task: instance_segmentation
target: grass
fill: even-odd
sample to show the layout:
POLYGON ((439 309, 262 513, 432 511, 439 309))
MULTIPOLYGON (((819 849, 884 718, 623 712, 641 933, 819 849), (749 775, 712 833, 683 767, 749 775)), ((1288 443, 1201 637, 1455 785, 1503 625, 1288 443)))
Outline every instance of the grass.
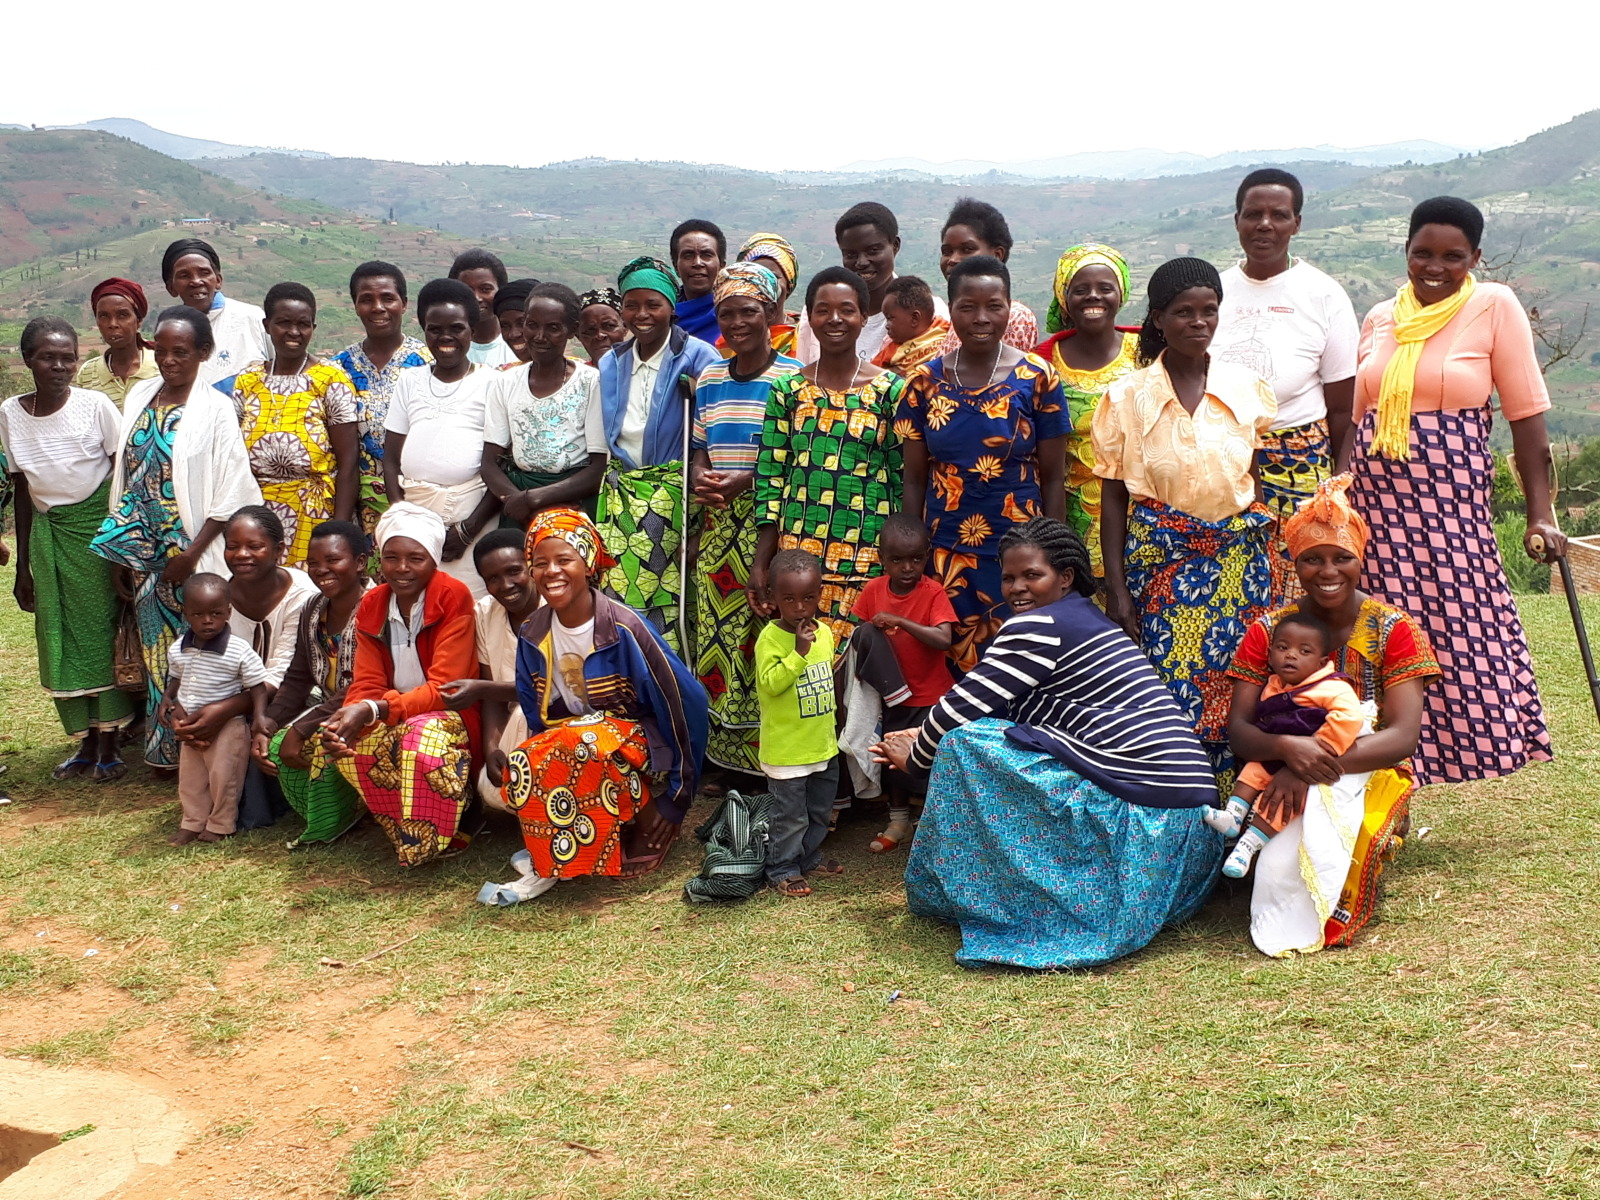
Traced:
MULTIPOLYGON (((849 825, 840 842, 850 872, 804 903, 763 896, 736 908, 685 907, 677 893, 696 856, 680 849, 665 874, 629 885, 581 881, 523 908, 483 910, 471 898, 484 878, 504 878, 517 835, 502 827, 462 858, 407 875, 369 829, 332 846, 288 854, 284 827, 240 836, 220 849, 171 851, 163 843, 177 812, 171 795, 139 778, 117 791, 47 782, 65 748, 29 672, 30 632, 14 609, 0 616, 4 752, 17 802, 0 815, 0 1005, 77 1003, 94 987, 112 988, 124 1007, 82 1032, 39 1035, 0 1051, 113 1065, 136 1053, 140 1030, 177 1038, 188 1056, 227 1056, 252 1039, 305 1030, 295 1002, 351 979, 317 964, 323 956, 349 961, 420 932, 418 939, 358 969, 371 1016, 401 1008, 438 1033, 392 1055, 405 1074, 397 1097, 346 1153, 343 1194, 417 1200, 713 1196, 824 1200, 914 1196, 1402 1199, 1600 1195, 1600 1067, 1594 915, 1597 727, 1562 601, 1522 599, 1561 756, 1505 781, 1428 790, 1415 802, 1416 824, 1433 828, 1389 872, 1381 920, 1350 950, 1279 963, 1249 947, 1245 899, 1221 894, 1195 920, 1104 971, 1052 974, 961 970, 952 962, 956 933, 906 914, 897 859, 866 856, 867 825, 849 825), (69 950, 28 944, 39 929, 74 931, 69 950), (108 954, 68 960, 93 937, 108 954), (27 825, 43 800, 56 819, 27 825)), ((365 1040, 359 1019, 340 1024, 329 1049, 365 1040)), ((337 1110, 317 1115, 318 1138, 348 1132, 337 1110)))

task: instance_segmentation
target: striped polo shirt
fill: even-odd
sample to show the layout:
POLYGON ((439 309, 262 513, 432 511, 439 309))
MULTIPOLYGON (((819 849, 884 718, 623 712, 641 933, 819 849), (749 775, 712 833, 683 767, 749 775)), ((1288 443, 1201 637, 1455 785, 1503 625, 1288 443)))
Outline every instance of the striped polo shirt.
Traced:
POLYGON ((796 359, 779 354, 767 369, 754 379, 740 381, 729 372, 733 359, 724 359, 707 366, 697 380, 692 443, 694 449, 707 451, 714 470, 754 472, 756 465, 768 394, 774 381, 801 368, 802 364, 796 359))
POLYGON ((169 674, 178 680, 177 702, 191 715, 206 705, 233 698, 255 686, 270 681, 263 661, 247 642, 225 629, 209 642, 199 642, 191 629, 169 647, 169 674))

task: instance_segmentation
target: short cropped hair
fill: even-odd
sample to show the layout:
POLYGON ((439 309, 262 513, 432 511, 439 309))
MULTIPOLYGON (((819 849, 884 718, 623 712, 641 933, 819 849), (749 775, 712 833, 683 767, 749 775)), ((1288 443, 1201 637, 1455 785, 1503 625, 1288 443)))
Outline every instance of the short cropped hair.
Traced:
POLYGON ((1262 168, 1245 175, 1236 192, 1235 216, 1242 213, 1245 197, 1252 188, 1263 186, 1283 186, 1291 192, 1293 213, 1300 216, 1303 208, 1304 194, 1302 184, 1294 174, 1278 168, 1262 168))
POLYGON ((919 311, 931 315, 935 312, 933 293, 928 283, 919 277, 908 275, 895 277, 888 285, 885 292, 885 300, 892 296, 898 305, 905 309, 919 311))
POLYGON ((397 265, 381 260, 371 260, 361 264, 352 272, 349 282, 349 289, 352 302, 356 299, 360 281, 369 278, 388 277, 394 280, 397 292, 403 301, 408 300, 407 281, 403 271, 397 265))
POLYGON ((467 249, 456 256, 448 273, 448 279, 457 280, 464 271, 476 269, 487 269, 491 271, 498 286, 504 286, 509 280, 508 271, 503 261, 496 254, 480 248, 467 249))
POLYGON ((702 233, 711 236, 715 241, 719 259, 726 261, 727 253, 727 239, 720 227, 710 221, 702 219, 690 219, 682 222, 673 229, 669 239, 669 257, 675 265, 680 241, 683 236, 690 233, 702 233))
POLYGON ((423 286, 419 293, 416 312, 418 323, 425 323, 428 311, 433 306, 440 304, 458 304, 465 310, 468 324, 475 325, 480 318, 480 306, 476 295, 472 289, 457 279, 434 279, 423 286))
POLYGON ((836 240, 849 230, 859 226, 870 225, 875 227, 888 238, 893 239, 899 236, 898 222, 892 211, 881 203, 866 201, 854 205, 838 218, 835 225, 836 240))

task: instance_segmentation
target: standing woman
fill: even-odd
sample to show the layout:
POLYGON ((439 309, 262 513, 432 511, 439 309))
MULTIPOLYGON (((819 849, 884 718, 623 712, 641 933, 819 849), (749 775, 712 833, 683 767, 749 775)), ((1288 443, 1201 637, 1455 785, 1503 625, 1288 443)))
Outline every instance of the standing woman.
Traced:
POLYGON ((1086 243, 1067 248, 1058 262, 1046 325, 1050 335, 1035 351, 1053 365, 1061 382, 1070 425, 1066 440, 1066 519, 1086 545, 1096 577, 1105 575, 1100 530, 1102 484, 1095 474, 1091 424, 1100 399, 1114 382, 1137 368, 1139 328, 1115 324, 1117 315, 1127 299, 1130 287, 1128 262, 1115 250, 1102 244, 1086 243))
POLYGON ((1420 203, 1412 213, 1406 249, 1408 280, 1395 299, 1374 307, 1362 331, 1355 404, 1360 428, 1350 463, 1355 476, 1349 499, 1372 526, 1361 587, 1417 616, 1438 658, 1444 684, 1427 695, 1416 759, 1418 784, 1499 777, 1551 756, 1551 745, 1525 636, 1495 541, 1490 503, 1496 468, 1488 444, 1493 393, 1508 421, 1526 499, 1525 547, 1530 555, 1547 561, 1565 553, 1565 538, 1556 527, 1549 485, 1550 449, 1544 414, 1550 404, 1527 317, 1509 287, 1474 281, 1484 220, 1476 206, 1455 197, 1437 197, 1420 203))
MULTIPOLYGON (((798 282, 798 258, 792 246, 786 239, 771 233, 755 233, 745 242, 736 256, 738 262, 750 262, 772 271, 780 286, 780 294, 776 304, 777 318, 770 330, 771 345, 778 354, 794 358, 798 331, 796 322, 800 314, 787 312, 785 307, 798 282)), ((717 348, 730 357, 733 352, 719 339, 717 348)))
POLYGON ((77 387, 106 394, 119 409, 133 385, 157 374, 152 344, 144 338, 139 330, 150 309, 143 288, 136 282, 120 278, 109 278, 96 285, 90 295, 90 307, 106 350, 82 361, 75 383, 77 387))
POLYGON ((78 359, 77 336, 71 325, 60 318, 40 317, 29 322, 21 336, 21 356, 34 377, 34 391, 8 399, 0 407, 0 447, 15 486, 17 553, 14 593, 21 610, 34 613, 40 682, 52 697, 66 734, 82 742, 73 756, 53 769, 56 780, 91 775, 98 783, 117 779, 127 771, 118 754, 118 732, 133 716, 129 697, 115 686, 113 655, 118 606, 110 564, 89 549, 109 506, 110 479, 120 439, 120 414, 104 394, 71 386, 78 359))
POLYGON ((271 359, 248 366, 233 381, 232 395, 252 467, 266 502, 283 520, 287 567, 302 568, 305 563, 312 527, 328 519, 350 520, 355 514, 359 491, 358 411, 354 385, 344 371, 333 363, 319 362, 309 353, 316 326, 316 300, 307 287, 293 282, 275 284, 264 298, 265 324, 272 347, 271 359))
POLYGON ((1179 258, 1159 266, 1149 284, 1149 310, 1140 334, 1140 369, 1113 385, 1095 412, 1092 426, 1096 474, 1104 480, 1102 526, 1108 616, 1139 643, 1194 725, 1226 789, 1236 768, 1227 733, 1231 685, 1225 674, 1249 623, 1266 611, 1271 598, 1270 512, 1260 503, 1255 451, 1275 420, 1276 403, 1270 388, 1251 372, 1208 356, 1223 290, 1216 268, 1201 259, 1179 258))
POLYGON ((614 288, 607 287, 583 292, 579 296, 579 322, 576 336, 590 360, 590 364, 598 368, 600 361, 609 350, 626 339, 629 333, 621 318, 622 299, 614 288))
MULTIPOLYGON (((959 199, 951 210, 941 231, 939 270, 948 281, 957 263, 974 256, 986 256, 1007 264, 1014 240, 1005 217, 995 206, 971 197, 959 199)), ((1004 343, 1025 352, 1032 351, 1038 341, 1037 319, 1031 310, 1020 301, 1012 300, 1003 334, 1004 343)), ((941 354, 954 354, 960 343, 958 332, 953 328, 940 349, 941 354)))
POLYGON ((617 561, 603 577, 602 590, 644 615, 679 653, 688 653, 681 641, 680 603, 686 587, 679 574, 679 548, 685 535, 684 467, 686 424, 695 378, 720 357, 712 346, 674 324, 674 309, 681 291, 672 269, 655 258, 639 257, 621 270, 617 283, 623 299, 622 318, 633 339, 614 348, 600 363, 601 401, 612 464, 602 485, 597 511, 602 536, 617 561))
POLYGON ((723 343, 732 355, 706 367, 696 382, 692 482, 696 501, 705 507, 698 558, 695 671, 710 698, 712 720, 706 756, 719 765, 754 774, 762 772, 757 754, 760 717, 752 654, 761 623, 747 602, 746 588, 758 538, 753 487, 768 397, 774 382, 801 367, 799 360, 782 355, 772 346, 770 317, 782 300, 782 280, 765 266, 746 260, 719 272, 714 289, 715 309, 723 343))
POLYGON ((820 610, 835 637, 837 658, 842 658, 854 625, 851 614, 865 582, 881 573, 877 537, 902 490, 902 448, 893 427, 905 380, 859 356, 858 340, 865 326, 870 295, 865 280, 845 267, 828 267, 812 278, 806 294, 806 317, 818 345, 818 360, 776 381, 769 390, 754 483, 754 516, 759 534, 746 590, 751 608, 763 618, 776 611, 767 594, 768 567, 777 550, 801 548, 821 561, 823 584, 820 610))
POLYGON ((895 429, 904 449, 903 511, 922 517, 928 526, 932 548, 931 572, 945 589, 958 618, 949 656, 963 672, 975 666, 982 646, 1010 613, 1001 591, 998 546, 1011 527, 1044 515, 1059 521, 1065 516, 1064 467, 1066 419, 1060 385, 1050 364, 1004 341, 1011 310, 1009 269, 999 259, 974 254, 953 265, 948 277, 950 312, 959 346, 912 372, 900 401, 895 429))
POLYGON ((175 769, 179 761, 173 729, 154 719, 167 683, 167 649, 184 624, 179 589, 197 571, 228 574, 220 538, 226 521, 241 507, 261 502, 232 403, 200 377, 214 346, 212 325, 202 312, 180 304, 161 312, 153 334, 159 378, 143 381, 129 392, 122 417, 117 456, 110 491, 110 509, 93 540, 92 550, 118 567, 119 591, 134 603, 147 675, 146 763, 156 768, 175 769))
POLYGON ((200 381, 209 386, 234 375, 247 364, 266 359, 271 353, 264 327, 264 311, 259 307, 223 296, 223 277, 218 252, 206 241, 185 238, 170 243, 163 256, 161 270, 163 283, 174 300, 203 314, 211 325, 213 349, 201 366, 200 381))

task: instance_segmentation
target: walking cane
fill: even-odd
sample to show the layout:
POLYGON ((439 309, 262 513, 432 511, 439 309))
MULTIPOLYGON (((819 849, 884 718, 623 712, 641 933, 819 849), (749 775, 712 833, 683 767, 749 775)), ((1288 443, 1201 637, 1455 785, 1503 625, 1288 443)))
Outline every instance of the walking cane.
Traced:
MULTIPOLYGON (((1600 677, 1597 673, 1579 598, 1572 575, 1568 556, 1563 554, 1553 559, 1561 577, 1574 627, 1576 638, 1598 720, 1600 720, 1600 677)), ((1559 484, 1552 462, 1550 469, 1550 499, 1553 512, 1559 484)), ((1534 534, 1530 540, 1530 546, 1534 553, 1542 556, 1547 548, 1542 535, 1534 534)), ((1507 458, 1514 477, 1521 481, 1521 475, 1513 454, 1508 454, 1507 458)))
POLYGON ((679 387, 684 399, 684 410, 682 444, 682 517, 679 552, 680 584, 678 611, 681 656, 686 663, 693 662, 689 641, 689 626, 687 609, 689 601, 689 539, 691 498, 690 447, 695 395, 694 381, 687 375, 679 375, 679 387))

